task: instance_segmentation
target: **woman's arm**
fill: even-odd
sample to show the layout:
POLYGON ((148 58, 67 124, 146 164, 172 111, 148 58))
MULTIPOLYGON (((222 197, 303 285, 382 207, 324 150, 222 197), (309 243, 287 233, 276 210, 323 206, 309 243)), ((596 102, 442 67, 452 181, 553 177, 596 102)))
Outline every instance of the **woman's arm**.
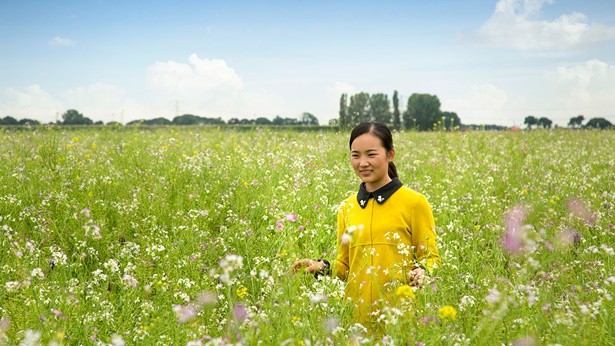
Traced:
POLYGON ((411 224, 412 232, 412 242, 415 249, 416 258, 419 266, 424 268, 430 275, 433 269, 441 265, 441 260, 438 252, 436 239, 434 219, 431 208, 426 198, 421 194, 414 207, 411 224))

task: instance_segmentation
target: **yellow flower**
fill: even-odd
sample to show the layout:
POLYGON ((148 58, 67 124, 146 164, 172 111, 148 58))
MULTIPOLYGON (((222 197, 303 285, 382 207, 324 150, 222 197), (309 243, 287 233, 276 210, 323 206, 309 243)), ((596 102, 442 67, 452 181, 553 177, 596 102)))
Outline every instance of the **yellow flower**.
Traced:
POLYGON ((406 285, 401 285, 403 286, 399 286, 396 290, 396 295, 400 297, 409 299, 416 300, 416 298, 413 290, 410 286, 406 285))
POLYGON ((72 140, 74 142, 78 142, 79 139, 77 137, 73 137, 72 140))
POLYGON ((237 296, 242 299, 248 295, 248 289, 245 287, 241 287, 236 290, 236 292, 237 296))
POLYGON ((447 320, 456 320, 456 315, 457 313, 455 309, 451 306, 443 306, 438 310, 438 314, 440 318, 440 319, 447 320))

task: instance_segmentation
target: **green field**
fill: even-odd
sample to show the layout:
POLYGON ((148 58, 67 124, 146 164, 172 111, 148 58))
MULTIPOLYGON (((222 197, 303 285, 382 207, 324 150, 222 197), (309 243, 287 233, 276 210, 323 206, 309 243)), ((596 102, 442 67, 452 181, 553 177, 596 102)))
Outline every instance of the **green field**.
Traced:
POLYGON ((248 344, 416 344, 559 344, 615 344, 615 216, 615 131, 545 131, 442 133, 395 132, 396 160, 400 178, 406 185, 426 195, 433 208, 443 263, 426 287, 416 293, 418 300, 411 312, 389 309, 381 315, 386 324, 383 334, 367 334, 358 325, 351 325, 343 297, 344 283, 330 278, 319 281, 308 275, 290 275, 289 267, 298 258, 335 258, 336 206, 359 186, 349 164, 348 133, 258 129, 246 131, 200 127, 76 129, 43 127, 24 131, 0 130, 0 345, 38 340, 44 344, 248 344), (511 249, 502 243, 511 213, 522 215, 522 246, 511 249), (439 317, 438 309, 451 305, 457 313, 455 319, 439 317))

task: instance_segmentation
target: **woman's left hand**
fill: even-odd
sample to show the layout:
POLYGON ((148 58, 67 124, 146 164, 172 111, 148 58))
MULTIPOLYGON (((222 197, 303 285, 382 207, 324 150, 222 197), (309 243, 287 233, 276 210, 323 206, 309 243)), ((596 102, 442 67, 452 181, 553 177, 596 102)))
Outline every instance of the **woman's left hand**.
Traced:
POLYGON ((412 270, 408 272, 409 285, 419 287, 419 288, 424 286, 424 285, 427 281, 427 277, 426 273, 424 269, 419 267, 412 270))

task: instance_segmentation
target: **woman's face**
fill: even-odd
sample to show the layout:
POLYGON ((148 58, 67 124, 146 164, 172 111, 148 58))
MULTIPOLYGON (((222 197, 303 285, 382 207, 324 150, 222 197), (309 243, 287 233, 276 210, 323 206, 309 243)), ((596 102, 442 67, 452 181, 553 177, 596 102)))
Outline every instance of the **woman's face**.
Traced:
POLYGON ((366 185, 367 191, 373 191, 387 184, 391 179, 388 174, 388 165, 393 159, 394 155, 394 151, 387 152, 382 144, 380 139, 371 133, 366 133, 355 138, 351 145, 351 163, 355 172, 366 185))

